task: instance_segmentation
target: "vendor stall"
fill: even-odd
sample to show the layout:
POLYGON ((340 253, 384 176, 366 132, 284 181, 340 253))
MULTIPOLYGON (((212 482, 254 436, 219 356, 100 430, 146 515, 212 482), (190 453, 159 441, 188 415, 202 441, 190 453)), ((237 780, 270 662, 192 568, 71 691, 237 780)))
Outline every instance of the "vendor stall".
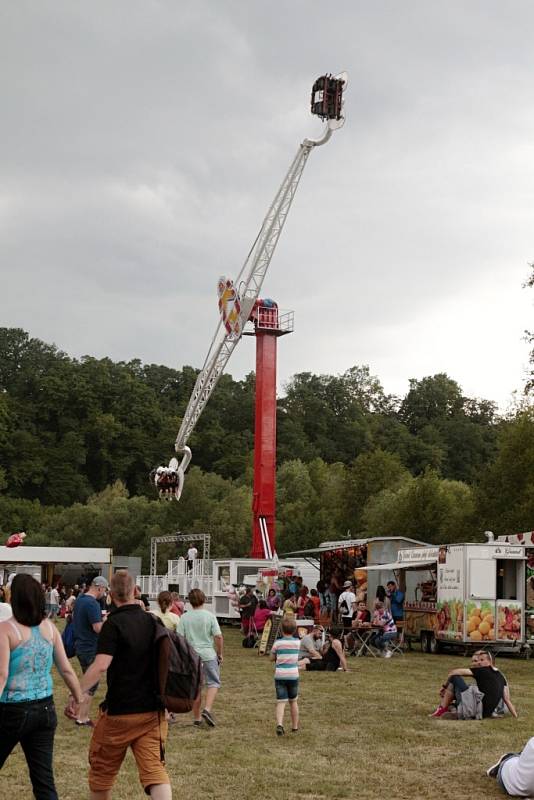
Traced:
POLYGON ((352 580, 358 601, 363 599, 371 609, 378 585, 385 586, 394 576, 389 564, 396 561, 399 551, 409 547, 414 550, 427 547, 427 543, 406 537, 378 537, 373 538, 324 542, 316 548, 285 554, 285 558, 300 556, 307 558, 318 558, 320 562, 320 577, 327 587, 332 586, 338 595, 342 590, 343 585, 346 580, 352 580), (373 571, 366 571, 369 566, 375 567, 373 571))

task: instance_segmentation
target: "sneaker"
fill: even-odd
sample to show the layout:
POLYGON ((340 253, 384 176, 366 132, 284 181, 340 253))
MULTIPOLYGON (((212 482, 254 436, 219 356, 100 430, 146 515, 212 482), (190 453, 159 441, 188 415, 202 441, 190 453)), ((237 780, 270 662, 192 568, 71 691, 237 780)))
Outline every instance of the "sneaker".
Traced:
POLYGON ((276 728, 276 732, 277 736, 282 736, 286 733, 285 732, 283 725, 277 725, 276 728))
POLYGON ((202 727, 203 723, 203 720, 194 720, 193 722, 193 726, 197 728, 198 728, 202 727))
POLYGON ((76 726, 81 727, 86 727, 95 728, 95 723, 91 720, 89 719, 85 721, 75 720, 75 722, 76 726))
POLYGON ((201 716, 210 727, 215 727, 216 723, 216 722, 211 712, 206 709, 205 709, 201 712, 201 716))
POLYGON ((515 755, 514 753, 507 753, 502 755, 499 759, 494 765, 487 769, 486 773, 488 777, 496 778, 501 764, 505 760, 509 757, 515 755))
POLYGON ((384 654, 384 658, 391 658, 393 654, 391 650, 387 650, 384 654))
POLYGON ((441 717, 446 713, 448 712, 448 709, 444 707, 440 706, 438 706, 435 711, 431 714, 429 716, 433 718, 437 718, 441 717))

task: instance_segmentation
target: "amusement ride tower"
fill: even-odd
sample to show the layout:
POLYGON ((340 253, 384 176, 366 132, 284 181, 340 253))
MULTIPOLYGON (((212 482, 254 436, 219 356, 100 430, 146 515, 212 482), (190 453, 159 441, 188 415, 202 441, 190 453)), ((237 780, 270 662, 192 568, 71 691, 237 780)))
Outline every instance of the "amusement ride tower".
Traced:
POLYGON ((275 556, 276 436, 276 352, 277 338, 293 331, 293 313, 280 314, 276 303, 270 300, 259 300, 261 288, 309 156, 313 149, 328 142, 334 131, 344 125, 343 97, 348 81, 346 72, 336 76, 324 75, 317 79, 312 88, 310 112, 327 122, 322 137, 316 140, 306 139, 302 142, 270 207, 244 264, 235 281, 222 276, 218 283, 220 320, 182 420, 175 444, 176 453, 182 454, 181 461, 173 457, 167 466, 160 466, 151 473, 151 478, 162 498, 179 500, 183 489, 185 473, 192 455, 187 442, 233 351, 243 334, 256 336, 256 401, 253 504, 253 529, 252 556, 268 558, 275 556))

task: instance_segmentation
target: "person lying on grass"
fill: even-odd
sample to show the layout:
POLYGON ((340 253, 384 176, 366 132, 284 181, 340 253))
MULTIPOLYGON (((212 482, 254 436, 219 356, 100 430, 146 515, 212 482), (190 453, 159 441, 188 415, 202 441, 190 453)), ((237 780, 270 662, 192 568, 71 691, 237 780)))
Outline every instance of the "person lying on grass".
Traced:
POLYGON ((504 753, 497 762, 486 771, 488 777, 495 778, 500 787, 509 795, 515 797, 534 797, 534 736, 528 740, 521 753, 504 753))
POLYGON ((440 693, 441 698, 440 703, 436 709, 430 716, 435 717, 443 717, 446 713, 448 718, 454 718, 458 707, 462 701, 462 693, 469 688, 464 678, 469 677, 474 678, 478 690, 483 694, 482 703, 482 718, 493 717, 502 700, 514 718, 517 718, 517 712, 511 701, 509 688, 506 678, 493 664, 493 655, 487 651, 479 651, 474 654, 477 658, 477 662, 468 669, 461 669, 451 670, 441 688, 440 693), (448 711, 453 702, 457 703, 455 711, 448 711))

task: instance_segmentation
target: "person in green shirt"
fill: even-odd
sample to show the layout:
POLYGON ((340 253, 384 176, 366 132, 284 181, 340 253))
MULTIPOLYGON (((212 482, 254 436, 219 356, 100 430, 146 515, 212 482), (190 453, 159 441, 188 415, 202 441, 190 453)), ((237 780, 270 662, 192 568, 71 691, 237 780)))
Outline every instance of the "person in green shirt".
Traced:
POLYGON ((188 642, 202 659, 203 683, 206 688, 204 706, 201 712, 202 700, 200 692, 193 705, 194 726, 200 727, 203 721, 212 728, 217 723, 211 711, 218 691, 221 686, 220 675, 220 666, 223 661, 223 637, 217 619, 214 614, 203 608, 206 598, 204 594, 200 589, 194 589, 189 592, 188 599, 193 609, 186 613, 180 618, 177 628, 177 633, 183 635, 188 642))

